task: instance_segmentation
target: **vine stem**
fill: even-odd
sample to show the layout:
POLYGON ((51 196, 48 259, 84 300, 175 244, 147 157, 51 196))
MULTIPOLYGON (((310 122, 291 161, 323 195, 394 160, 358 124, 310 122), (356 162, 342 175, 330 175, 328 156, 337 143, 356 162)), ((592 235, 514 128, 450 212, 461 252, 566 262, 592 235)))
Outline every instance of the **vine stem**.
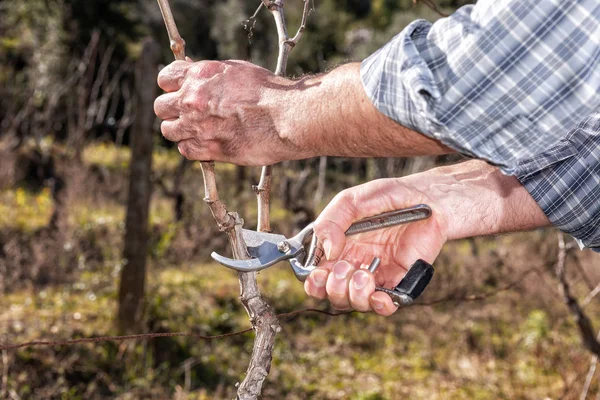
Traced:
MULTIPOLYGON (((272 332, 272 335, 258 335, 254 345, 253 354, 246 378, 238 388, 238 399, 255 399, 261 392, 263 382, 269 372, 275 340, 275 336, 281 329, 277 316, 272 312, 268 312, 272 319, 263 318, 260 324, 265 324, 272 329, 265 332, 272 332), (264 373, 264 377, 259 381, 262 373, 264 373)), ((309 4, 310 0, 306 0, 301 24, 292 41, 288 34, 284 13, 284 0, 262 0, 263 4, 267 7, 272 14, 275 21, 278 35, 279 51, 275 74, 279 76, 285 76, 289 54, 301 37, 305 29, 307 17, 310 10, 309 4)), ((273 167, 269 166, 263 166, 259 183, 254 189, 257 197, 258 217, 258 231, 265 232, 271 232, 270 219, 270 197, 273 167)), ((244 297, 244 293, 242 288, 242 302, 244 297)), ((252 283, 256 284, 255 277, 252 283)))
MULTIPOLYGON (((271 306, 263 299, 259 291, 256 279, 256 271, 247 273, 239 273, 240 291, 240 299, 250 318, 251 323, 256 335, 253 350, 245 379, 238 387, 237 398, 242 400, 251 399, 256 399, 261 392, 263 383, 269 373, 276 334, 281 330, 277 317, 271 306)), ((219 199, 214 168, 214 162, 201 162, 205 191, 205 201, 208 205, 220 230, 227 234, 234 258, 239 259, 245 259, 249 258, 246 245, 242 235, 243 220, 237 213, 228 211, 224 203, 219 199)), ((168 0, 157 0, 161 10, 170 41, 170 46, 176 60, 185 60, 185 42, 179 34, 168 0)), ((270 175, 264 182, 270 186, 270 175)), ((266 199, 268 203, 268 190, 266 199)), ((266 217, 268 221, 268 211, 266 217)))

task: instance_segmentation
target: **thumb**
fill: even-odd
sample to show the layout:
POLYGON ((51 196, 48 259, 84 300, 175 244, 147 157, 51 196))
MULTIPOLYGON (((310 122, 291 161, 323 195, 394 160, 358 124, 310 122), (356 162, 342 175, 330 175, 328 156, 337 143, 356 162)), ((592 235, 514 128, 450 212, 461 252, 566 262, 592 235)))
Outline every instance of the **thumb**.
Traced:
POLYGON ((341 255, 344 249, 346 242, 345 232, 358 217, 358 211, 355 204, 354 198, 348 190, 338 194, 326 207, 316 220, 314 228, 316 236, 322 244, 326 259, 329 261, 337 260, 341 255))

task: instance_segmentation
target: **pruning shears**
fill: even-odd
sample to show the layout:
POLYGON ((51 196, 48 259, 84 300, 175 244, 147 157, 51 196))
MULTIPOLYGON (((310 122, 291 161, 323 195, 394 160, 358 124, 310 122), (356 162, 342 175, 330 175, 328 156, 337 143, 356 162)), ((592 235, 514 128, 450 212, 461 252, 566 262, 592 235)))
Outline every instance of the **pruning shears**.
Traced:
MULTIPOLYGON (((243 229, 242 232, 250 259, 238 260, 225 257, 213 252, 210 256, 217 262, 231 269, 241 272, 259 271, 270 267, 282 261, 288 261, 297 279, 303 282, 318 265, 323 255, 322 245, 314 232, 314 221, 296 235, 290 238, 277 234, 243 229)), ((418 221, 429 218, 432 214, 431 208, 424 204, 414 206, 384 213, 357 221, 345 232, 346 236, 352 235, 418 221)), ((397 306, 410 304, 421 294, 432 278, 434 270, 433 266, 422 260, 417 260, 397 286, 393 290, 377 286, 376 290, 387 293, 397 306)), ((373 273, 381 262, 376 256, 368 269, 373 273)))

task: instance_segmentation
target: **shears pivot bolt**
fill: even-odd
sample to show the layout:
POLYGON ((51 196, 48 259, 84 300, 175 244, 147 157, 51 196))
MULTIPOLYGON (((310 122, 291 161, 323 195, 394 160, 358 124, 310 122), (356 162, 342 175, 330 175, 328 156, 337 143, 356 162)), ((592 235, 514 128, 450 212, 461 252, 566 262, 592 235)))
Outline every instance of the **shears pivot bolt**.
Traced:
POLYGON ((286 241, 282 241, 277 244, 277 248, 281 253, 285 253, 289 252, 291 248, 289 243, 286 241))

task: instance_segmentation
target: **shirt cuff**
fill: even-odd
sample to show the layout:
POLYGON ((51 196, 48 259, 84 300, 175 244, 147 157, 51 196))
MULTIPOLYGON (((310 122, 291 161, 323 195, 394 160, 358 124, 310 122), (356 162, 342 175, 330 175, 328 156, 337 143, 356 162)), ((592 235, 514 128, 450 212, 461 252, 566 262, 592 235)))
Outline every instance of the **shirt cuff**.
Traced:
POLYGON ((433 137, 427 118, 428 106, 423 95, 439 98, 440 94, 435 87, 435 81, 426 63, 421 57, 411 36, 420 34, 426 34, 432 24, 423 20, 418 20, 408 26, 388 43, 362 62, 360 71, 363 86, 367 95, 379 111, 403 125, 428 136, 433 137))
POLYGON ((568 134, 562 144, 563 148, 571 148, 572 155, 536 171, 522 174, 516 176, 535 200, 554 226, 575 238, 581 248, 588 248, 600 253, 600 112, 587 118, 568 134))

